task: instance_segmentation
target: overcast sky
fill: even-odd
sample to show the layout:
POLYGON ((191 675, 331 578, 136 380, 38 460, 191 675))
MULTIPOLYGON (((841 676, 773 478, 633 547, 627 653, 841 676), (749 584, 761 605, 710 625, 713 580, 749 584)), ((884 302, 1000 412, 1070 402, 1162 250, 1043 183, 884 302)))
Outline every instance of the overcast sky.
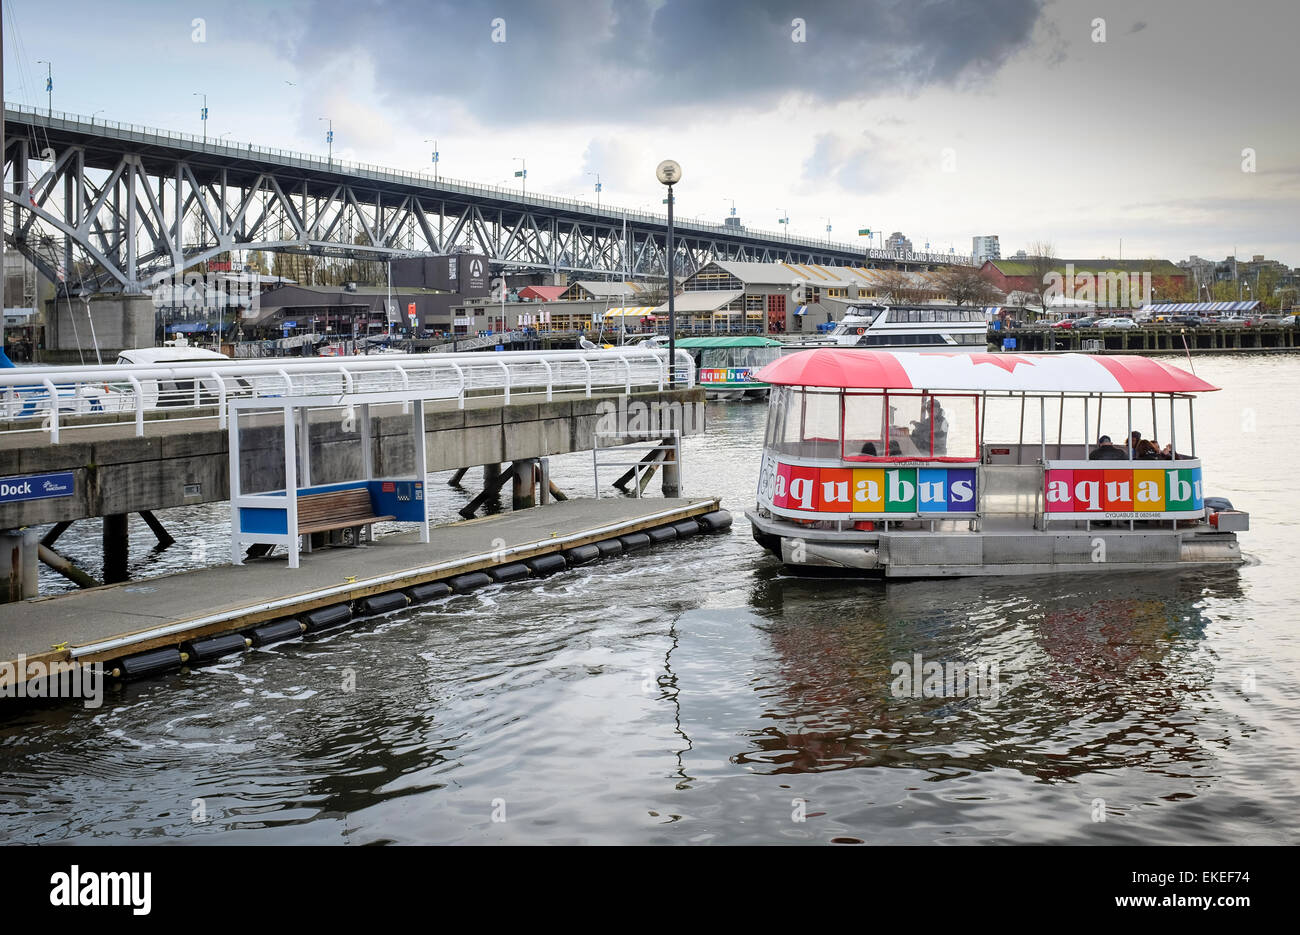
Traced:
POLYGON ((44 107, 45 58, 53 63, 54 109, 200 133, 198 91, 209 96, 208 135, 323 154, 327 116, 333 119, 336 156, 413 170, 430 167, 431 139, 438 139, 442 175, 482 183, 515 184, 516 157, 526 158, 529 191, 592 199, 598 171, 606 203, 659 210, 662 192, 652 173, 661 158, 680 161, 679 212, 717 221, 734 207, 746 226, 774 230, 787 212, 792 233, 843 240, 865 243, 857 229, 901 230, 920 248, 969 252, 973 234, 1000 234, 1004 256, 1039 239, 1053 242, 1060 257, 1119 256, 1172 258, 1257 254, 1300 266, 1300 57, 1295 42, 1300 13, 1298 0, 776 0, 401 0, 322 0, 203 3, 4 0, 5 100, 44 107))

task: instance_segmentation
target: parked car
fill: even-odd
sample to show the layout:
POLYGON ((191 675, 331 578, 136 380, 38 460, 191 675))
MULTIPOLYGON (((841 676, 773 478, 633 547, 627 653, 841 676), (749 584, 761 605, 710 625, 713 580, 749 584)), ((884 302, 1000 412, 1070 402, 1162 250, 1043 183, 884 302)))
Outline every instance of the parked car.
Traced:
POLYGON ((1093 326, 1098 319, 1094 316, 1082 316, 1080 317, 1063 319, 1053 324, 1052 327, 1067 328, 1080 328, 1093 326))
POLYGON ((1173 315, 1162 321, 1163 324, 1167 324, 1173 326, 1190 326, 1194 327, 1206 324, 1208 323, 1206 319, 1193 315, 1173 315))
POLYGON ((1278 314, 1263 314, 1257 317, 1256 323, 1262 325, 1272 325, 1279 326, 1284 323, 1284 318, 1289 317, 1278 314))
POLYGON ((1217 319, 1215 323, 1224 326, 1245 326, 1250 323, 1248 319, 1238 316, 1224 316, 1217 319))
POLYGON ((1097 328, 1108 329, 1120 329, 1125 330, 1139 327, 1137 323, 1131 318, 1125 317, 1112 317, 1103 319, 1097 323, 1097 328))

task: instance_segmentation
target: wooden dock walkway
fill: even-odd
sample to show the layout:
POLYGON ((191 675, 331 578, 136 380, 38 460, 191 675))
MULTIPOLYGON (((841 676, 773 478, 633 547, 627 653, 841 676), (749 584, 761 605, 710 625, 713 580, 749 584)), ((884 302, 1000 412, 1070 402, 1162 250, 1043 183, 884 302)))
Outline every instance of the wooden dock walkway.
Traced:
MULTIPOLYGON (((433 528, 431 543, 419 544, 414 533, 386 536, 366 546, 324 549, 305 556, 301 568, 291 571, 284 556, 194 570, 0 606, 0 670, 17 672, 16 660, 24 656, 28 664, 112 662, 146 651, 173 648, 199 638, 244 632, 271 621, 282 621, 326 607, 349 606, 345 619, 377 612, 357 605, 377 595, 401 594, 403 589, 525 561, 686 521, 685 532, 710 530, 697 519, 715 513, 714 525, 724 528, 730 521, 715 498, 630 499, 606 498, 570 500, 433 528)), ((649 538, 665 541, 679 536, 664 532, 649 538)), ((0 687, 13 679, 0 673, 0 687)))

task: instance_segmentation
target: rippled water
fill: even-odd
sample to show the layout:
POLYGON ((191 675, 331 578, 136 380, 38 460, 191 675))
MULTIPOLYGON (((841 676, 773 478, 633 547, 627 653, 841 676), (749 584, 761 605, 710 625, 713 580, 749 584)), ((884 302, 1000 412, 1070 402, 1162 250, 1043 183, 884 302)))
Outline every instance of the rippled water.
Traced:
MULTIPOLYGON (((1197 372, 1227 388, 1198 402, 1198 441, 1210 489, 1252 512, 1252 531, 1242 537, 1253 564, 1228 572, 868 584, 791 578, 753 542, 741 512, 753 500, 764 407, 744 402, 709 406, 710 434, 686 444, 687 492, 721 495, 738 519, 731 535, 685 541, 522 585, 497 586, 352 627, 323 639, 278 645, 218 666, 126 686, 97 712, 69 706, 25 710, 0 721, 0 840, 116 842, 184 839, 193 843, 617 843, 986 843, 1294 843, 1297 839, 1297 567, 1292 471, 1300 453, 1286 396, 1300 387, 1295 356, 1198 359, 1197 372), (894 697, 890 665, 919 655, 926 661, 995 660, 1000 666, 998 699, 894 697)), ((164 515, 181 544, 151 555, 147 528, 133 529, 133 574, 144 575, 222 559, 227 545, 224 507, 164 515)), ((590 493, 590 460, 575 456, 552 462, 561 487, 590 493)), ((94 523, 68 531, 60 545, 95 570, 98 542, 94 523)), ((469 496, 437 484, 435 505, 447 516, 469 496)))

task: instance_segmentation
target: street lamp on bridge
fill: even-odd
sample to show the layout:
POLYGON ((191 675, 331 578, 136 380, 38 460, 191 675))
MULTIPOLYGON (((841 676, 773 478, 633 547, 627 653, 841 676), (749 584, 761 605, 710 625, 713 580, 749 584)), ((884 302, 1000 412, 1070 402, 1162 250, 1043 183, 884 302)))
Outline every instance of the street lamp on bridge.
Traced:
POLYGON ((38 60, 37 64, 47 64, 47 78, 46 85, 48 113, 47 116, 52 119, 52 66, 50 62, 46 60, 38 60))
POLYGON ((201 112, 201 118, 203 130, 203 140, 206 145, 207 139, 207 131, 206 126, 208 118, 208 110, 207 97, 206 93, 200 92, 194 92, 192 96, 200 96, 203 100, 203 104, 201 112))
POLYGON ((675 297, 674 266, 675 252, 673 218, 674 194, 674 186, 681 178, 681 166, 673 160, 664 160, 656 168, 656 178, 667 187, 667 200, 666 257, 669 323, 668 372, 670 386, 675 385, 675 297))
POLYGON ((327 135, 328 153, 329 151, 328 161, 332 167, 332 147, 334 139, 334 132, 332 126, 332 118, 321 116, 318 120, 326 121, 328 125, 327 135))
POLYGON ((435 184, 438 184, 438 164, 440 159, 440 155, 438 143, 437 139, 427 139, 423 142, 434 142, 434 148, 431 155, 431 160, 435 177, 435 184))

